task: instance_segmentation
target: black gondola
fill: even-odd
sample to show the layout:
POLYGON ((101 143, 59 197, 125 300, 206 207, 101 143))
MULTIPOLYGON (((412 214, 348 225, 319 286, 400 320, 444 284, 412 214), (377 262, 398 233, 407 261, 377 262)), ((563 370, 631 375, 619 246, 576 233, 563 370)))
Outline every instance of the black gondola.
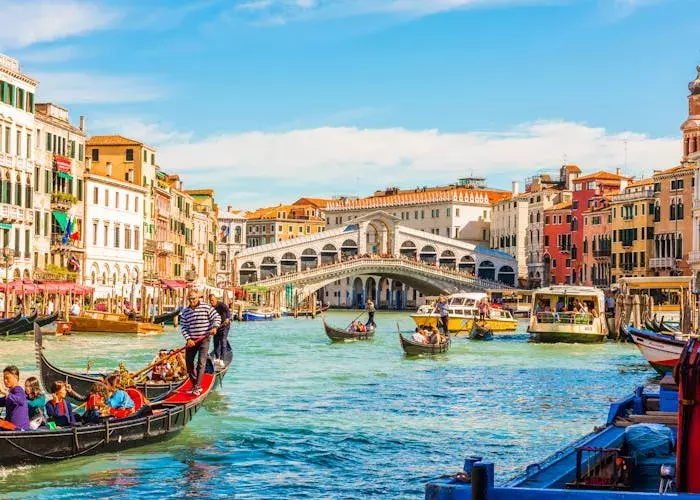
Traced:
MULTIPOLYGON (((63 381, 69 383, 75 392, 82 395, 88 394, 91 386, 96 381, 102 380, 107 374, 85 374, 70 372, 59 368, 48 361, 44 355, 42 333, 40 328, 35 328, 35 357, 41 383, 44 388, 50 388, 54 381, 63 381)), ((139 383, 135 385, 149 401, 158 401, 170 392, 183 385, 184 380, 169 382, 149 382, 139 383)), ((227 351, 223 368, 216 369, 210 359, 207 364, 207 371, 216 374, 216 381, 220 384, 228 370, 233 358, 231 346, 227 342, 227 351)))
POLYGON ((472 322, 472 327, 469 334, 469 338, 473 340, 491 340, 493 337, 493 331, 485 326, 479 325, 476 320, 472 322))
POLYGON ((339 342, 353 340, 367 340, 372 338, 375 332, 376 328, 374 325, 368 328, 366 332, 353 332, 336 328, 328 325, 323 316, 322 317, 323 324, 326 335, 334 342, 339 342))
POLYGON ((35 318, 33 320, 30 318, 22 318, 11 330, 6 333, 8 335, 23 335, 32 333, 34 321, 41 327, 47 326, 57 320, 59 313, 55 313, 51 315, 35 318))
POLYGON ((397 322, 397 327, 400 339, 401 346, 407 356, 413 356, 427 354, 440 354, 448 351, 451 345, 451 339, 448 333, 446 342, 439 344, 426 344, 413 341, 404 337, 400 331, 400 327, 397 322))
POLYGON ((173 311, 159 315, 153 317, 152 323, 156 324, 160 324, 169 321, 174 320, 174 318, 179 316, 181 312, 181 308, 177 308, 173 310, 173 311))
POLYGON ((31 315, 26 317, 22 317, 10 326, 8 327, 4 327, 1 332, 2 335, 12 335, 21 334, 25 332, 27 328, 31 329, 34 322, 37 318, 38 312, 35 310, 31 315))
POLYGON ((102 423, 55 430, 43 429, 28 431, 4 431, 0 433, 0 448, 4 451, 0 456, 0 466, 13 466, 55 461, 107 452, 118 452, 123 450, 172 438, 188 424, 216 385, 216 376, 207 374, 203 382, 203 391, 198 397, 189 392, 189 383, 170 393, 160 402, 151 404, 152 414, 141 416, 138 412, 133 416, 120 420, 109 419, 102 423))
POLYGON ((18 312, 15 316, 8 318, 4 318, 0 319, 0 331, 4 330, 7 327, 11 325, 16 322, 22 318, 22 314, 18 312))
POLYGON ((660 332, 662 333, 675 334, 681 333, 679 329, 675 327, 670 325, 669 323, 662 321, 660 324, 661 328, 660 332))
POLYGON ((657 326, 651 321, 650 320, 646 320, 644 321, 645 325, 646 329, 647 329, 653 332, 658 332, 657 326))

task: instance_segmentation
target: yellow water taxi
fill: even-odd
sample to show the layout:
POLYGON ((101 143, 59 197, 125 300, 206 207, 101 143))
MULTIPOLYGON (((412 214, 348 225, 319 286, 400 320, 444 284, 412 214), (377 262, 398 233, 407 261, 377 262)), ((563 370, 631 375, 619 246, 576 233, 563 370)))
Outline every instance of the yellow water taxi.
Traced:
MULTIPOLYGON (((448 296, 448 329, 450 333, 467 332, 471 330, 473 320, 479 317, 477 304, 483 299, 488 297, 485 293, 458 293, 448 296)), ((486 320, 486 327, 495 332, 516 330, 518 323, 509 310, 499 308, 489 307, 489 316, 486 320)), ((410 315, 417 326, 432 326, 437 327, 439 316, 435 311, 435 303, 421 305, 416 313, 410 315)))

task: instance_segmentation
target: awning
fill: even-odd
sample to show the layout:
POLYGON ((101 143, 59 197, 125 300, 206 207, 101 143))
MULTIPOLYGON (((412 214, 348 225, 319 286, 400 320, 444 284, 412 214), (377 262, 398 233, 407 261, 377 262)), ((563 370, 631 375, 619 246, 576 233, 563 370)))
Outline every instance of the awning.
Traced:
POLYGON ((69 174, 64 172, 59 171, 58 173, 58 177, 61 178, 68 180, 72 180, 73 179, 72 175, 69 174))
POLYGON ((60 226, 62 230, 62 231, 66 231, 67 226, 68 222, 68 215, 64 212, 57 211, 53 211, 52 213, 54 217, 60 226))
POLYGON ((70 172, 72 163, 70 159, 66 157, 56 155, 54 159, 55 164, 56 168, 59 172, 70 172))
POLYGON ((189 287, 189 283, 183 280, 161 280, 162 285, 164 288, 177 289, 181 289, 189 287))
POLYGON ((0 229, 3 229, 8 230, 12 229, 12 225, 7 223, 0 223, 0 229))

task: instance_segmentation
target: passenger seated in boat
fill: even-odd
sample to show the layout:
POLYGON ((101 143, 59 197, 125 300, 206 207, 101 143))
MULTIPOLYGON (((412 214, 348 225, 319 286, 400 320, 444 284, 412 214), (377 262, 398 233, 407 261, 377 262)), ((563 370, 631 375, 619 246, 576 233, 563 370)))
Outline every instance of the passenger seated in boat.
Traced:
POLYGON ((556 304, 556 306, 555 308, 557 313, 565 311, 564 310, 564 303, 562 299, 560 298, 559 298, 556 304))
POLYGON ((418 327, 417 326, 413 335, 412 334, 412 339, 414 342, 423 343, 423 344, 427 343, 427 340, 424 334, 424 331, 418 327))
POLYGON ((172 356, 170 363, 170 369, 165 375, 165 380, 168 381, 177 380, 181 380, 185 378, 187 374, 185 359, 184 354, 180 352, 176 354, 174 350, 172 350, 168 353, 172 356))
POLYGON ((103 417, 110 416, 110 408, 106 403, 109 393, 107 386, 101 382, 94 382, 90 389, 90 393, 87 399, 85 412, 83 416, 83 423, 100 423, 103 417))
POLYGON ((76 425, 76 420, 70 403, 66 398, 68 391, 66 382, 61 381, 57 381, 52 384, 51 391, 51 400, 50 398, 45 405, 48 422, 54 422, 56 426, 63 427, 68 427, 76 425))
POLYGON ((27 378, 25 382, 25 391, 27 398, 28 409, 30 422, 30 429, 34 430, 46 423, 45 412, 45 407, 48 400, 41 390, 41 387, 38 379, 32 376, 27 378))
POLYGON ((153 366, 151 381, 157 382, 166 380, 166 376, 169 371, 171 371, 170 360, 166 358, 169 356, 167 349, 161 349, 158 354, 153 360, 150 364, 158 363, 153 366))
POLYGON ((0 387, 0 407, 5 407, 5 420, 0 419, 0 430, 30 430, 26 393, 19 384, 19 370, 15 365, 9 365, 3 371, 3 379, 4 387, 0 387))
POLYGON ((129 395, 123 389, 118 386, 119 376, 117 375, 111 375, 105 380, 109 392, 109 396, 106 401, 107 404, 110 408, 110 414, 115 417, 120 418, 124 418, 132 414, 135 406, 133 401, 129 395))

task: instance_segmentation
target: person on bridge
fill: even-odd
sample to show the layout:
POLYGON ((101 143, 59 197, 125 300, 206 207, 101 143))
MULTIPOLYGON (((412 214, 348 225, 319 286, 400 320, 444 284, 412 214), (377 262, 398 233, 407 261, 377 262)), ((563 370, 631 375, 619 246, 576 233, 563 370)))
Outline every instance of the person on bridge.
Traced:
POLYGON ((438 326, 442 328, 444 335, 448 335, 448 321, 449 317, 448 304, 447 298, 443 295, 440 295, 435 307, 435 311, 438 313, 440 318, 438 326))
POLYGON ((369 328, 373 326, 376 328, 376 324, 374 321, 375 310, 375 306, 372 300, 368 299, 366 302, 366 306, 368 314, 368 319, 366 323, 366 327, 369 328))

